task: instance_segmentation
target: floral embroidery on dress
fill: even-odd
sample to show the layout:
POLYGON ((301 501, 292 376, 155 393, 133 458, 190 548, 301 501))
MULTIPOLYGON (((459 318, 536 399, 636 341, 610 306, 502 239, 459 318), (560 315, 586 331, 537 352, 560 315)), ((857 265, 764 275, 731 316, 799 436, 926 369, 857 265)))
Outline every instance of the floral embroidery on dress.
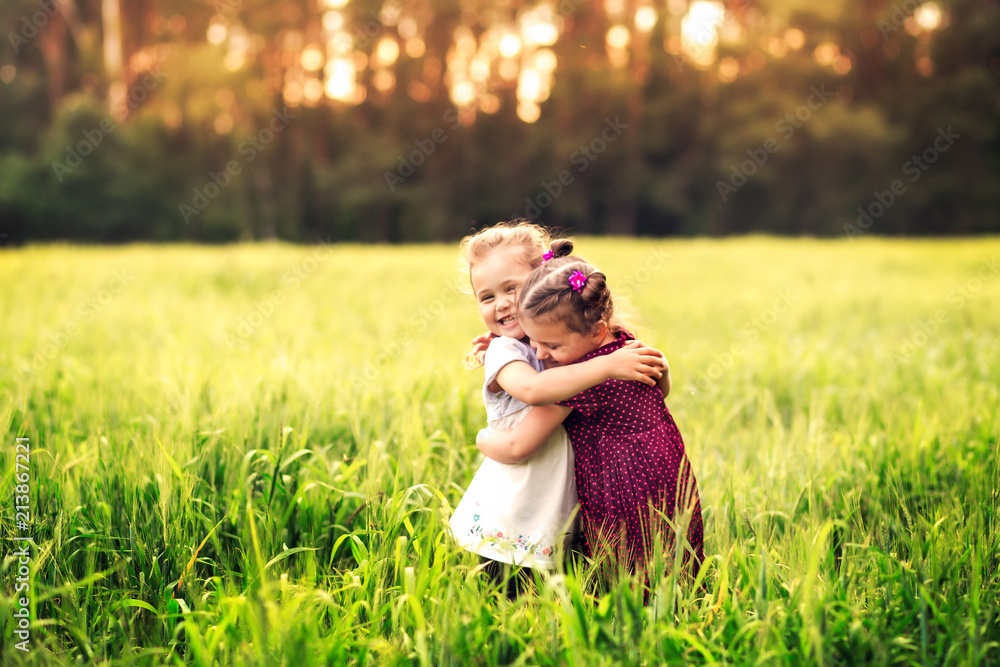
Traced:
POLYGON ((468 532, 469 536, 477 537, 483 542, 493 547, 510 548, 531 555, 550 556, 553 552, 552 546, 543 546, 529 541, 529 536, 520 535, 515 539, 505 535, 501 530, 493 531, 484 529, 480 522, 480 513, 473 513, 473 523, 468 532))

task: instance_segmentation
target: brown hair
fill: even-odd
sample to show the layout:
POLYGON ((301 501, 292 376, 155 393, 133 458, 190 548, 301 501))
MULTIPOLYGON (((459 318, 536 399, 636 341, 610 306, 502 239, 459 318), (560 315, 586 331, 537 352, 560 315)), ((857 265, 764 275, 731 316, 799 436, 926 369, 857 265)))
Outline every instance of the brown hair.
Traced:
POLYGON ((626 329, 626 323, 616 316, 613 299, 605 275, 580 257, 568 255, 573 245, 566 251, 554 243, 552 247, 554 258, 544 263, 534 271, 523 286, 519 298, 518 309, 522 316, 534 319, 547 316, 555 320, 563 322, 570 330, 582 335, 592 335, 602 323, 616 333, 626 329), (577 270, 586 277, 586 282, 579 291, 574 290, 568 280, 577 270))

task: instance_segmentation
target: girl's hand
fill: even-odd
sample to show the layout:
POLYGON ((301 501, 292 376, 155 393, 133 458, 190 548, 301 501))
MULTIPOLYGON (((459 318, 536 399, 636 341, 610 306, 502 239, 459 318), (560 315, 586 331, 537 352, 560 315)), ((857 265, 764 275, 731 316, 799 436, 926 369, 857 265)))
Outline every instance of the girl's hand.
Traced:
POLYGON ((469 369, 480 367, 484 364, 484 356, 491 340, 495 337, 491 332, 486 332, 488 333, 478 336, 472 340, 473 348, 466 356, 464 360, 464 366, 469 369))
POLYGON ((647 346, 637 340, 632 340, 618 350, 606 356, 609 364, 609 379, 640 381, 650 386, 655 386, 668 367, 665 357, 659 350, 647 346))
POLYGON ((473 346, 472 353, 477 356, 487 350, 492 339, 496 337, 492 332, 488 332, 473 339, 472 342, 473 346))

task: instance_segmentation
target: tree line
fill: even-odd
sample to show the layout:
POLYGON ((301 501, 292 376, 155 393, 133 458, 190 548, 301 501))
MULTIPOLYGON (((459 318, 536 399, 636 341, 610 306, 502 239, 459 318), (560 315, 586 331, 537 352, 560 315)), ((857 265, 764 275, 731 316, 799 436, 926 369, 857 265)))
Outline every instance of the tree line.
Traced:
MULTIPOLYGON (((507 2, 354 2, 336 13, 350 39, 364 100, 296 97, 295 76, 310 82, 308 43, 329 33, 327 3, 235 1, 219 5, 193 1, 13 0, 0 9, 6 47, 0 57, 0 226, 8 244, 37 240, 218 242, 268 238, 378 242, 450 241, 484 224, 523 216, 576 233, 661 236, 765 233, 831 236, 1000 233, 1000 5, 966 0, 932 3, 944 18, 930 31, 916 21, 923 4, 874 0, 830 6, 779 0, 723 5, 733 35, 717 41, 710 64, 673 48, 686 2, 671 2, 679 16, 660 14, 644 33, 596 2, 552 5, 560 36, 546 48, 558 63, 536 119, 520 118, 521 84, 492 74, 471 99, 456 101, 447 70, 466 33, 485 45, 491 22, 518 20, 507 2), (419 17, 423 53, 409 52, 403 19, 419 17), (388 36, 400 46, 391 68, 377 68, 380 44, 388 36), (631 30, 626 46, 611 45, 616 24, 631 30)), ((641 4, 622 0, 626 18, 641 4)))

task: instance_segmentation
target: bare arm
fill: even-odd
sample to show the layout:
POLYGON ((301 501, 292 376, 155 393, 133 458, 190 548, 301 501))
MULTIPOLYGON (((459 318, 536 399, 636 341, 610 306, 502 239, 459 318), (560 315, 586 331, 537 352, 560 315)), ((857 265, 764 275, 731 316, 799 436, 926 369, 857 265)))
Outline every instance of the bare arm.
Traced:
POLYGON ((502 430, 482 429, 477 436, 477 447, 485 456, 500 463, 509 464, 520 463, 528 459, 539 449, 562 422, 572 409, 561 406, 551 405, 532 408, 515 428, 502 430))
POLYGON ((669 364, 664 357, 665 366, 662 374, 657 383, 663 394, 664 398, 668 397, 671 387, 671 377, 669 364))
POLYGON ((528 363, 509 363, 497 375, 496 382, 498 386, 522 402, 535 406, 543 406, 570 398, 609 379, 630 380, 639 381, 651 386, 656 385, 666 363, 662 353, 634 341, 612 353, 579 363, 548 369, 539 374, 528 363))

